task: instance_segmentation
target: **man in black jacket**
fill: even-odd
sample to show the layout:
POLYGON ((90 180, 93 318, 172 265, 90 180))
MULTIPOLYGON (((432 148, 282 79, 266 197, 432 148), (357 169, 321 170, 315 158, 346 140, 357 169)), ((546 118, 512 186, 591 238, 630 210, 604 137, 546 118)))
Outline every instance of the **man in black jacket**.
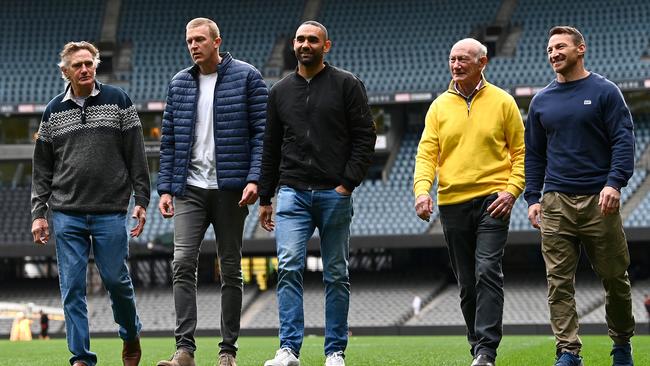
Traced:
POLYGON ((327 366, 344 365, 344 352, 347 345, 349 296, 348 264, 350 225, 352 214, 352 190, 361 183, 371 162, 376 138, 375 130, 363 83, 352 74, 323 62, 323 57, 331 48, 326 28, 318 22, 308 20, 297 29, 293 44, 298 63, 297 71, 281 80, 271 89, 267 106, 267 125, 264 141, 260 187, 260 224, 267 232, 275 229, 278 254, 279 280, 277 290, 280 319, 280 348, 273 359, 266 361, 265 366, 300 366, 299 355, 304 333, 303 292, 302 284, 307 242, 317 227, 320 235, 326 298, 325 352, 327 366), (279 182, 280 186, 277 201, 276 224, 272 218, 271 199, 279 182))

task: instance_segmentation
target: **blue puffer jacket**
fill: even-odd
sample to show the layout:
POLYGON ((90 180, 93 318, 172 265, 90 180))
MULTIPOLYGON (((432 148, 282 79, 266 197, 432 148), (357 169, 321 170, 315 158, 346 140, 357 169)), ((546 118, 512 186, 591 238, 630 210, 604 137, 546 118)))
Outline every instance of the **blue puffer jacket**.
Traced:
MULTIPOLYGON (((221 54, 222 60, 217 69, 218 77, 216 85, 213 111, 216 163, 218 184, 220 190, 242 190, 248 182, 259 182, 263 139, 266 120, 266 107, 268 91, 260 73, 251 65, 233 58, 229 53, 221 54)), ((160 150, 160 169, 157 186, 159 195, 167 193, 176 196, 184 196, 193 142, 198 96, 198 65, 178 72, 172 79, 169 86, 162 124, 162 134, 160 150)))

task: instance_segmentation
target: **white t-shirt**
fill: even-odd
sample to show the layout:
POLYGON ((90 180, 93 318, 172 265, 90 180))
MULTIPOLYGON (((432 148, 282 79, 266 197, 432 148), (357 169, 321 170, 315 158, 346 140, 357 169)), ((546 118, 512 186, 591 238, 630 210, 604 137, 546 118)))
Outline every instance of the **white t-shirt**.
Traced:
POLYGON ((196 122, 194 130, 194 140, 188 174, 187 184, 193 186, 205 189, 218 189, 215 153, 215 143, 213 119, 213 108, 214 94, 217 78, 217 72, 207 75, 199 74, 199 96, 197 108, 196 122))

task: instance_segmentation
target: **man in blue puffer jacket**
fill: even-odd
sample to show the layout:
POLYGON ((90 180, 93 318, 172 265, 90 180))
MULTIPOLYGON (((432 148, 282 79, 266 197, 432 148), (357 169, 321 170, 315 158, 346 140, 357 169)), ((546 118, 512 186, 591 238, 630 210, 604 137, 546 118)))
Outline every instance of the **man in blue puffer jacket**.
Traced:
POLYGON ((218 53, 221 40, 216 22, 205 18, 196 18, 188 23, 186 29, 186 43, 195 65, 176 74, 170 83, 163 117, 160 153, 160 170, 157 187, 160 196, 159 209, 164 218, 175 217, 174 229, 173 292, 177 319, 175 333, 177 351, 170 360, 160 361, 158 366, 194 366, 194 352, 196 348, 194 333, 197 325, 196 276, 200 246, 208 226, 212 224, 215 231, 221 276, 221 335, 219 365, 234 366, 240 327, 243 287, 241 264, 241 254, 244 220, 248 213, 247 205, 252 204, 258 199, 257 184, 259 180, 268 91, 259 71, 249 64, 235 59, 228 53, 218 53))

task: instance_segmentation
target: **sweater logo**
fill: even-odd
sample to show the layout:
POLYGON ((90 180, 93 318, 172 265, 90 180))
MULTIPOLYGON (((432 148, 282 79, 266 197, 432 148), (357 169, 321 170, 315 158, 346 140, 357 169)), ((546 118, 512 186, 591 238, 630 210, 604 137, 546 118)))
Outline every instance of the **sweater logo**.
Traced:
POLYGON ((583 104, 586 105, 591 105, 592 103, 592 101, 590 100, 584 100, 583 104))

